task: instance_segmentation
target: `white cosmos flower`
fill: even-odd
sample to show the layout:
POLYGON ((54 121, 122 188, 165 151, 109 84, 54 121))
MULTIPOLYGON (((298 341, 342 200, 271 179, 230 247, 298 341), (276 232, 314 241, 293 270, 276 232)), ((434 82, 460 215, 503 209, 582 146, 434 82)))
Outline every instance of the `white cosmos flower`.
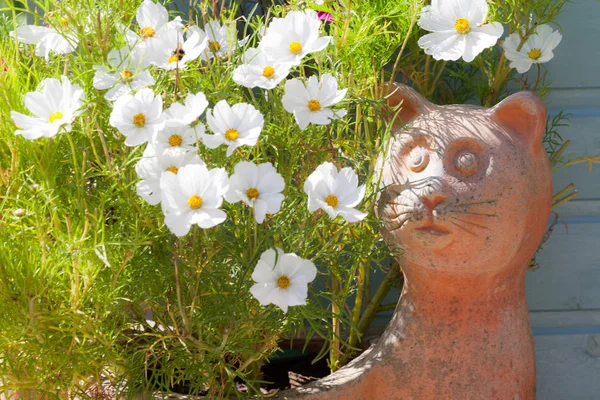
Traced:
POLYGON ((554 57, 553 50, 561 42, 562 36, 558 31, 554 31, 550 26, 544 24, 537 27, 534 34, 529 37, 520 50, 517 49, 521 41, 518 33, 514 33, 508 36, 503 45, 506 58, 511 61, 510 66, 517 69, 518 73, 524 73, 528 71, 534 63, 545 63, 554 57))
POLYGON ((240 85, 250 88, 259 87, 265 89, 272 89, 277 86, 280 82, 288 76, 290 72, 291 64, 287 63, 282 63, 273 58, 256 48, 248 48, 243 56, 243 64, 233 71, 233 80, 240 85))
POLYGON ((202 134, 203 142, 207 147, 212 149, 216 148, 222 144, 227 144, 228 148, 226 154, 228 158, 233 153, 235 149, 243 145, 254 146, 257 141, 264 124, 264 118, 262 114, 251 105, 246 103, 239 103, 230 107, 226 100, 220 100, 212 110, 207 111, 207 122, 214 135, 202 134))
POLYGON ((148 44, 148 55, 152 63, 159 68, 167 70, 180 69, 184 69, 187 62, 197 59, 206 48, 207 44, 207 40, 206 36, 202 36, 197 32, 186 32, 187 39, 184 40, 183 34, 176 30, 173 29, 164 31, 160 36, 148 44))
POLYGON ((71 83, 68 77, 62 76, 60 81, 53 78, 44 79, 41 83, 41 90, 36 92, 30 92, 25 95, 25 105, 34 116, 25 115, 15 111, 11 111, 11 117, 19 129, 15 133, 31 140, 41 137, 54 137, 62 127, 66 132, 71 131, 71 124, 76 116, 80 115, 83 111, 82 106, 85 99, 85 93, 79 85, 71 83))
POLYGON ((165 110, 167 121, 167 125, 176 124, 189 125, 197 121, 208 106, 208 102, 205 95, 200 92, 196 94, 188 94, 183 104, 175 102, 169 108, 165 110))
POLYGON ((169 125, 168 123, 164 128, 158 131, 152 139, 152 144, 156 149, 157 154, 161 154, 164 150, 171 149, 179 149, 185 151, 196 151, 196 143, 205 130, 204 125, 199 123, 196 127, 191 127, 188 125, 176 124, 169 125))
POLYGON ((159 95, 155 95, 151 88, 143 88, 134 95, 129 94, 119 97, 113 106, 109 121, 110 125, 118 129, 122 134, 126 136, 125 143, 128 146, 134 146, 139 145, 151 140, 157 131, 163 128, 165 124, 165 120, 162 110, 162 97, 159 95))
POLYGON ((308 197, 308 211, 313 212, 320 208, 323 210, 333 219, 340 215, 349 222, 356 222, 365 218, 368 214, 359 211, 354 208, 361 202, 365 194, 365 185, 358 186, 358 178, 355 172, 350 168, 342 168, 339 172, 335 165, 329 162, 325 162, 316 168, 316 169, 307 179, 304 184, 304 190, 308 197))
POLYGON ((228 190, 228 179, 226 171, 222 168, 208 170, 205 165, 192 164, 180 168, 177 174, 167 172, 163 174, 160 182, 161 196, 161 202, 165 215, 165 225, 177 236, 184 236, 189 232, 191 225, 196 224, 204 229, 210 228, 224 222, 227 214, 218 208, 222 205, 224 193, 228 190))
POLYGON ((208 39, 207 47, 202 54, 202 58, 205 62, 215 57, 225 57, 233 50, 232 48, 235 43, 235 32, 226 24, 222 25, 217 21, 210 21, 204 26, 204 30, 197 26, 192 26, 187 30, 191 32, 196 32, 201 36, 206 36, 208 39))
POLYGON ((173 149, 160 152, 153 145, 148 145, 144 152, 142 159, 136 164, 135 169, 138 175, 142 180, 136 184, 136 192, 151 205, 155 205, 161 202, 160 180, 163 174, 168 171, 177 174, 180 168, 184 166, 194 164, 205 165, 198 155, 192 152, 187 152, 183 149, 173 149))
POLYGON ((293 253, 286 253, 281 249, 277 248, 276 250, 270 249, 263 252, 253 272, 252 277, 256 284, 252 286, 250 290, 252 294, 259 302, 262 305, 274 304, 283 310, 283 312, 287 312, 288 307, 306 304, 308 289, 307 285, 315 279, 317 270, 314 264, 309 260, 304 259, 293 253))
POLYGON ((30 25, 23 25, 18 27, 15 31, 10 32, 10 36, 23 43, 36 45, 35 52, 36 56, 43 56, 49 62, 50 52, 58 54, 67 54, 73 52, 77 46, 77 36, 73 33, 61 33, 54 29, 49 27, 30 25))
POLYGON ((151 0, 144 0, 140 6, 136 14, 136 21, 140 29, 137 34, 131 31, 126 32, 126 40, 131 46, 138 44, 147 40, 151 41, 161 36, 167 30, 173 29, 180 31, 184 28, 180 17, 176 17, 173 21, 169 21, 168 11, 164 6, 151 0))
POLYGON ((328 45, 331 39, 329 36, 319 37, 321 23, 316 12, 312 10, 307 10, 303 11, 293 11, 288 13, 285 18, 276 18, 270 23, 265 35, 260 42, 259 48, 273 58, 281 62, 288 62, 294 65, 298 65, 303 57, 310 53, 322 50, 328 45))
POLYGON ((249 206, 254 208, 254 216, 258 224, 262 223, 267 213, 273 214, 279 212, 284 197, 281 193, 285 187, 285 183, 283 178, 275 169, 271 163, 267 163, 256 165, 250 162, 242 161, 237 164, 234 168, 234 173, 230 178, 230 185, 229 190, 225 195, 225 199, 230 203, 234 203, 242 201, 249 206))
POLYGON ((332 119, 339 119, 346 115, 346 110, 342 109, 333 111, 331 107, 340 102, 346 95, 347 89, 338 90, 338 84, 336 78, 329 74, 324 74, 319 82, 316 76, 309 77, 306 86, 299 80, 295 78, 287 81, 285 85, 285 93, 282 99, 282 103, 286 111, 293 113, 296 121, 302 131, 311 123, 322 125, 326 125, 330 123, 332 119))
POLYGON ((455 61, 462 57, 464 61, 471 62, 479 53, 495 44, 504 31, 502 24, 495 22, 484 24, 489 10, 487 0, 432 0, 431 5, 423 7, 418 25, 425 30, 432 32, 420 38, 418 42, 419 46, 424 49, 425 53, 437 60, 448 60, 455 61))
POLYGON ((93 65, 96 72, 93 81, 93 88, 100 90, 111 89, 105 94, 105 98, 110 101, 114 101, 121 96, 140 89, 146 86, 154 86, 155 80, 147 69, 150 65, 147 59, 143 55, 141 49, 135 48, 131 51, 127 46, 118 50, 111 50, 108 55, 107 61, 111 68, 112 72, 102 65, 93 65))

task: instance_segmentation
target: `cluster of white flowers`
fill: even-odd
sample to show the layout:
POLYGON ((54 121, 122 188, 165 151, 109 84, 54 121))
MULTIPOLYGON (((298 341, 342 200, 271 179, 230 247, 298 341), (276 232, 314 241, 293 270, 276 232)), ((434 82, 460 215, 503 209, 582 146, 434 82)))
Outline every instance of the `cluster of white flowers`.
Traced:
MULTIPOLYGON (((261 225, 269 214, 279 213, 284 199, 285 181, 272 164, 241 161, 235 165, 231 177, 224 168, 211 169, 198 155, 199 143, 211 150, 225 145, 228 158, 241 146, 256 146, 265 123, 265 116, 252 105, 245 103, 231 104, 222 99, 211 107, 204 93, 190 93, 180 102, 174 102, 164 109, 163 98, 152 89, 155 83, 152 71, 184 70, 191 61, 209 62, 216 57, 229 57, 244 44, 235 40, 235 31, 216 21, 208 22, 203 28, 192 26, 185 29, 180 17, 171 20, 165 7, 150 0, 144 0, 136 14, 136 29, 118 25, 126 40, 127 46, 109 51, 105 65, 94 65, 93 88, 106 91, 104 96, 112 105, 109 123, 121 133, 127 146, 147 145, 135 169, 140 179, 136 187, 137 193, 151 205, 161 205, 166 226, 177 236, 187 235, 193 225, 208 229, 224 222, 228 216, 222 209, 224 200, 230 203, 242 202, 251 208, 254 219, 261 225)), ((326 125, 346 115, 346 110, 337 108, 346 95, 347 89, 338 89, 338 80, 332 74, 287 79, 309 54, 319 52, 329 45, 331 37, 321 35, 321 23, 315 11, 291 11, 283 18, 273 18, 256 48, 247 48, 240 56, 242 63, 232 73, 233 80, 244 87, 274 90, 284 81, 283 108, 292 115, 301 131, 311 125, 326 125)), ((486 0, 432 0, 431 5, 424 7, 419 22, 419 27, 432 32, 420 38, 419 45, 436 59, 471 61, 485 49, 494 45, 504 32, 502 24, 495 22, 487 23, 488 5, 486 0)), ((16 133, 28 139, 53 136, 62 131, 69 132, 76 117, 84 112, 85 92, 64 75, 60 80, 49 78, 42 81, 39 91, 26 93, 25 104, 32 116, 13 111, 11 115, 18 128, 16 133)), ((305 303, 308 283, 317 275, 314 264, 295 255, 272 249, 264 252, 254 272, 252 294, 263 304, 274 303, 285 311, 290 306, 305 303)), ((357 174, 350 168, 339 169, 333 163, 324 162, 303 182, 310 213, 320 209, 334 220, 339 216, 352 223, 363 220, 367 214, 356 209, 365 196, 365 185, 359 186, 357 174)), ((539 25, 532 35, 514 32, 504 40, 505 56, 519 73, 524 73, 535 63, 548 62, 562 36, 547 25, 539 25)), ((61 19, 55 27, 21 26, 11 35, 25 44, 35 44, 35 54, 49 59, 50 53, 65 54, 75 51, 78 37, 68 21, 61 19)))
MULTIPOLYGON (((424 49, 425 53, 437 60, 444 60, 455 61, 461 58, 467 62, 473 61, 482 51, 495 45, 504 32, 503 25, 497 22, 486 23, 489 8, 487 0, 432 0, 431 5, 423 7, 418 25, 425 30, 430 32, 419 39, 419 46, 424 49)), ((552 50, 560 43, 562 36, 547 25, 538 25, 532 35, 528 36, 526 40, 522 39, 527 32, 517 32, 510 34, 503 44, 506 58, 511 62, 510 66, 517 69, 519 73, 526 73, 534 63, 544 63, 549 61, 553 56, 552 50)))
MULTIPOLYGON (((128 146, 147 145, 135 168, 140 180, 136 186, 137 194, 151 205, 161 205, 167 228, 177 236, 186 236, 194 224, 206 230, 224 222, 228 216, 222 209, 224 199, 230 203, 244 202, 251 210, 256 223, 263 223, 267 215, 279 212, 284 198, 285 180, 271 163, 256 164, 243 160, 233 167, 231 177, 224 168, 211 169, 198 155, 199 142, 211 150, 226 144, 226 157, 231 156, 239 146, 256 146, 264 125, 264 115, 252 105, 244 103, 231 104, 222 99, 209 110, 209 102, 203 93, 188 94, 182 102, 174 102, 164 109, 163 98, 152 89, 155 83, 152 69, 183 70, 190 61, 198 59, 208 62, 213 58, 230 56, 239 45, 228 26, 211 21, 202 28, 193 25, 186 30, 180 18, 170 20, 165 7, 150 0, 144 0, 136 14, 134 31, 121 23, 117 27, 126 38, 127 46, 109 51, 105 65, 94 65, 93 88, 106 92, 104 96, 112 105, 109 123, 125 137, 124 144, 128 146)), ((330 43, 331 37, 320 36, 321 22, 314 11, 292 11, 284 18, 275 18, 268 27, 257 48, 247 48, 241 57, 242 63, 233 73, 233 81, 247 88, 275 89, 308 54, 323 50, 330 43)), ((84 112, 85 92, 65 75, 59 80, 50 78, 43 81, 39 90, 25 95, 25 105, 34 116, 12 112, 12 118, 19 129, 15 132, 29 139, 54 136, 61 131, 69 132, 76 117, 84 112)), ((251 291, 262 305, 273 303, 286 312, 289 306, 304 304, 307 296, 307 284, 317 276, 314 264, 293 254, 271 249, 264 252, 252 276, 256 282, 251 291)), ((333 219, 339 215, 351 223, 365 219, 367 214, 354 209, 364 198, 365 185, 358 187, 358 177, 351 168, 340 170, 331 163, 323 163, 309 176, 304 185, 310 212, 321 209, 333 219)), ((338 90, 338 80, 331 73, 304 79, 292 78, 284 84, 283 108, 293 114, 300 129, 305 130, 309 124, 324 125, 345 115, 346 110, 333 108, 346 96, 346 90, 338 90)), ((59 28, 21 26, 11 35, 23 43, 36 45, 36 54, 49 60, 50 53, 66 54, 76 50, 77 35, 68 22, 60 20, 59 28)))
MULTIPOLYGON (((234 82, 249 88, 258 87, 269 90, 278 86, 290 73, 293 67, 298 66, 306 55, 325 49, 332 39, 328 36, 320 36, 321 21, 315 11, 307 10, 303 11, 293 11, 287 14, 285 18, 274 18, 268 27, 257 48, 248 48, 242 57, 243 63, 233 71, 234 82)), ((288 80, 285 84, 285 93, 282 100, 285 110, 293 114, 297 123, 302 131, 310 124, 327 125, 334 119, 339 119, 346 115, 346 110, 340 109, 335 110, 332 108, 344 99, 347 90, 338 90, 338 83, 336 78, 330 74, 325 74, 319 79, 313 75, 305 82, 296 78, 288 80)))

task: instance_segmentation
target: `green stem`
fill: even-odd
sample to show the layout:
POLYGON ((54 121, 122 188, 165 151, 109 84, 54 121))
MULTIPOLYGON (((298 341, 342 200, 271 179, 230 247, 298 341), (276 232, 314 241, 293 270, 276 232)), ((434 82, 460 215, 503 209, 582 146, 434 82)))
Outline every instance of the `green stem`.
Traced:
POLYGON ((571 183, 563 189, 557 193, 553 195, 553 202, 562 197, 574 189, 574 185, 575 184, 571 183))
POLYGON ((330 366, 331 372, 335 372, 339 368, 340 364, 340 336, 341 332, 340 325, 340 321, 338 316, 340 311, 337 302, 338 291, 339 283, 336 276, 333 273, 332 278, 332 295, 333 299, 332 304, 332 332, 330 352, 330 366))
POLYGON ((570 194, 564 197, 553 202, 553 207, 558 207, 558 206, 567 202, 571 200, 579 195, 579 191, 575 191, 570 194))
POLYGON ((358 334, 354 341, 355 342, 349 342, 349 346, 357 347, 360 338, 366 333, 377 313, 383 300, 388 293, 392 286, 397 280, 401 273, 401 271, 398 265, 394 263, 387 273, 372 299, 365 310, 357 325, 358 334))
POLYGON ((360 262, 358 266, 358 272, 357 289, 356 298, 353 310, 352 317, 353 328, 350 333, 349 340, 350 343, 357 342, 357 337, 360 333, 354 328, 357 327, 359 322, 362 309, 366 279, 366 267, 367 257, 361 258, 360 262))
POLYGON ((561 146, 554 154, 550 160, 551 167, 554 168, 558 163, 560 157, 564 152, 570 144, 571 142, 570 140, 566 140, 561 146))
POLYGON ((190 335, 190 331, 191 325, 182 303, 180 285, 179 271, 178 267, 178 263, 175 259, 174 264, 175 268, 176 292, 178 307, 182 318, 184 333, 186 335, 190 335))
POLYGON ((393 310, 396 308, 397 304, 398 303, 390 303, 382 305, 378 308, 378 312, 393 310))
POLYGON ((413 29, 418 19, 418 13, 419 7, 416 7, 415 4, 420 1, 418 0, 413 3, 414 7, 410 25, 402 44, 393 66, 390 78, 390 82, 395 81, 395 76, 399 62, 405 49, 409 39, 411 37, 413 29))

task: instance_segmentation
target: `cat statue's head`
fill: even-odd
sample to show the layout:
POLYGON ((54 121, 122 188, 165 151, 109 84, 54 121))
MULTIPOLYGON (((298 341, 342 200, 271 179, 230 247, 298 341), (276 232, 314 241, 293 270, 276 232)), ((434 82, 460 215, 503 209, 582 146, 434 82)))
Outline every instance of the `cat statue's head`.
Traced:
POLYGON ((394 134, 380 163, 381 190, 376 214, 383 220, 382 233, 392 250, 401 250, 402 261, 424 268, 450 272, 455 271, 470 274, 491 273, 510 264, 524 267, 540 244, 547 226, 552 204, 552 181, 550 164, 542 142, 547 114, 545 104, 533 93, 520 91, 491 108, 463 105, 436 106, 407 86, 393 83, 388 99, 389 105, 401 105, 394 134))

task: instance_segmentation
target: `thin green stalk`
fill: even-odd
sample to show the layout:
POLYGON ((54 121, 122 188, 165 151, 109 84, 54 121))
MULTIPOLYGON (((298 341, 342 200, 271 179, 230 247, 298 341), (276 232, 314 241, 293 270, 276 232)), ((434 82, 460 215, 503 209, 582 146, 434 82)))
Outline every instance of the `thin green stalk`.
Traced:
POLYGON ((359 339, 366 333, 377 313, 383 300, 393 285, 397 280, 401 274, 401 270, 397 264, 393 264, 381 283, 369 304, 367 306, 357 325, 358 335, 355 337, 353 342, 349 341, 349 346, 353 347, 357 347, 359 343, 359 339))
POLYGON ((178 263, 177 260, 174 260, 175 274, 176 295, 178 304, 179 312, 182 318, 184 334, 189 336, 191 332, 191 323, 188 317, 187 313, 184 308, 181 295, 180 282, 178 263))
POLYGON ((418 15, 419 7, 414 5, 421 2, 421 0, 417 0, 412 3, 413 8, 414 7, 409 28, 401 46, 400 50, 395 60, 392 70, 390 78, 390 82, 394 81, 398 66, 401 58, 408 42, 412 34, 412 32, 418 20, 418 15))
POLYGON ((553 168, 557 165, 559 161, 561 156, 571 143, 571 141, 567 139, 561 146, 554 154, 550 160, 551 167, 553 168))
POLYGON ((553 202, 562 197, 574 189, 574 184, 572 183, 568 185, 563 189, 557 193, 553 195, 553 202))
POLYGON ((570 194, 553 202, 553 208, 555 208, 573 199, 579 195, 579 191, 575 191, 570 194))
MULTIPOLYGON (((355 327, 358 326, 360 319, 362 309, 366 279, 367 272, 367 268, 366 264, 368 259, 364 257, 360 259, 358 267, 358 275, 356 285, 357 289, 355 303, 353 308, 352 317, 352 322, 355 327)), ((357 337, 359 334, 356 329, 352 328, 350 332, 349 343, 356 343, 358 339, 357 337)))
POLYGON ((341 333, 339 316, 340 310, 337 303, 338 299, 339 282, 335 274, 332 274, 331 281, 331 291, 333 300, 331 305, 332 321, 332 334, 330 344, 330 356, 329 365, 331 372, 335 372, 340 366, 340 357, 341 353, 340 346, 340 337, 341 333))

